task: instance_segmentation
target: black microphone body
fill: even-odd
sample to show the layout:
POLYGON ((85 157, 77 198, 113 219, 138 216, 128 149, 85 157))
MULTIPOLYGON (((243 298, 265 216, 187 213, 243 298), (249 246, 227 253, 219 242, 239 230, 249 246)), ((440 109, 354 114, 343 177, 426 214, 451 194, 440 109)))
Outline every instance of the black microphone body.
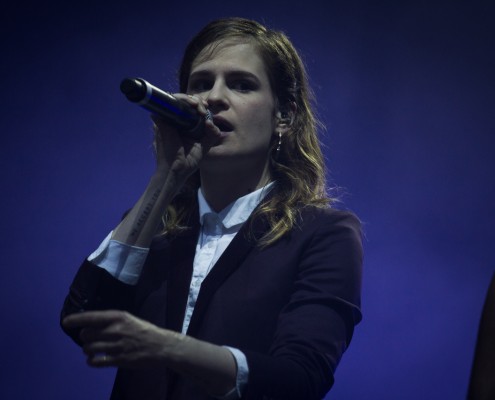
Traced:
POLYGON ((139 78, 125 78, 121 83, 120 88, 129 101, 136 103, 145 109, 165 119, 178 129, 180 132, 198 139, 203 135, 204 123, 206 119, 211 119, 211 115, 208 113, 206 118, 201 117, 195 109, 187 103, 178 99, 169 93, 161 90, 143 79, 139 78))

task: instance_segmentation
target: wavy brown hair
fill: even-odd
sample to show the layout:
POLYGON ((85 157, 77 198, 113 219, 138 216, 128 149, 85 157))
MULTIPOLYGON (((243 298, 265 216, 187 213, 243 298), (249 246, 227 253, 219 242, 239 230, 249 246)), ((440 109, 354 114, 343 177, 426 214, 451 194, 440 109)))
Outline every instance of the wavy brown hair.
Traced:
MULTIPOLYGON (((259 246, 264 247, 276 241, 292 229, 296 222, 298 213, 301 208, 307 206, 327 207, 332 201, 327 195, 324 161, 317 132, 321 126, 312 110, 313 95, 309 85, 305 68, 300 56, 288 38, 284 33, 270 29, 254 21, 241 18, 228 18, 213 21, 204 27, 191 41, 185 51, 179 71, 179 86, 181 92, 186 92, 193 62, 204 48, 211 44, 234 39, 255 44, 264 62, 273 92, 280 110, 295 110, 289 132, 283 135, 282 144, 277 152, 278 140, 273 140, 272 144, 270 164, 271 174, 275 184, 271 192, 254 212, 253 216, 263 216, 267 221, 271 229, 260 238, 256 238, 259 246)), ((182 190, 175 198, 164 217, 164 233, 174 234, 190 226, 191 211, 196 203, 197 190, 200 184, 199 173, 192 175, 182 190)))

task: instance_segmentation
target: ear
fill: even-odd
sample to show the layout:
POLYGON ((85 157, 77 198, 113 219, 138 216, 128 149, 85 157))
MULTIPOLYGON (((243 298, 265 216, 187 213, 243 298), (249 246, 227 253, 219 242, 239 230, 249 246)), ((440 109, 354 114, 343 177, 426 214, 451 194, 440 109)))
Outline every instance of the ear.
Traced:
POLYGON ((276 134, 285 134, 289 130, 293 123, 297 109, 295 102, 290 102, 284 107, 279 109, 276 113, 276 134))

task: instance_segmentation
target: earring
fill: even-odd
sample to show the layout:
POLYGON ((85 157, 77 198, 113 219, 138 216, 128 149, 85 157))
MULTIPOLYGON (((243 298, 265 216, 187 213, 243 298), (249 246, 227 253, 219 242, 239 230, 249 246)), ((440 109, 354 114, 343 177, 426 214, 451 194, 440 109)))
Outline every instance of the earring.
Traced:
POLYGON ((281 148, 282 138, 282 134, 283 133, 279 132, 279 139, 278 144, 276 150, 277 154, 279 152, 281 148))

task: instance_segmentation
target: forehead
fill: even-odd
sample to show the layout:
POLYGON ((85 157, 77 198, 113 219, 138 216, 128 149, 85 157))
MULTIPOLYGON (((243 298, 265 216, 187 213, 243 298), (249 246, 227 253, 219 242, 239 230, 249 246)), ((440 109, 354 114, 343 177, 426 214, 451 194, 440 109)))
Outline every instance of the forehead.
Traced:
POLYGON ((191 67, 191 73, 199 70, 211 68, 227 68, 244 69, 261 76, 267 77, 266 67, 259 50, 255 44, 250 41, 235 39, 223 40, 210 44, 203 49, 194 60, 191 67))

